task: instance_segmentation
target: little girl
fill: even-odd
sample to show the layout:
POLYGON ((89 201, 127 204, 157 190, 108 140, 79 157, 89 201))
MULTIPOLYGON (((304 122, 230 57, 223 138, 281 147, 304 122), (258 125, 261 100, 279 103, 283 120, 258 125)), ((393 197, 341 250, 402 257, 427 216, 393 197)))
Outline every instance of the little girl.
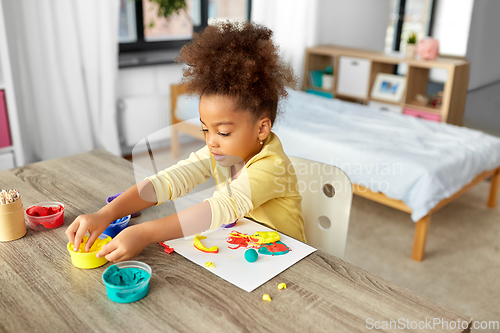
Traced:
POLYGON ((210 229, 215 229, 246 216, 297 239, 305 242, 304 225, 301 207, 301 197, 297 189, 297 179, 290 161, 284 152, 280 140, 271 130, 278 112, 278 100, 287 96, 285 86, 294 86, 296 82, 291 68, 280 60, 277 47, 271 42, 272 31, 263 26, 248 22, 242 23, 219 22, 209 26, 200 34, 195 34, 193 41, 181 49, 179 59, 189 66, 184 72, 183 82, 187 85, 188 92, 200 95, 199 113, 206 142, 205 147, 191 154, 189 158, 146 179, 128 190, 97 212, 78 216, 65 233, 73 245, 78 248, 85 234, 89 233, 86 252, 111 222, 124 216, 184 195, 211 177, 215 177, 217 189, 211 198, 175 214, 159 219, 131 226, 123 230, 96 255, 115 262, 127 260, 136 256, 149 244, 192 235, 210 229))

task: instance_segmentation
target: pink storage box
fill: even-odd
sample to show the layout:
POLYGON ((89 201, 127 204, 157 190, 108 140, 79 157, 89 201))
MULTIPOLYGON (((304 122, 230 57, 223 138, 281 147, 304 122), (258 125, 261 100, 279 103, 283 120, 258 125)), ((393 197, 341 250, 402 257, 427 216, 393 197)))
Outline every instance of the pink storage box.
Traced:
POLYGON ((419 118, 427 119, 425 120, 440 122, 441 120, 441 115, 436 114, 414 109, 405 108, 403 111, 403 114, 419 118))
POLYGON ((7 111, 6 105, 5 94, 3 90, 0 90, 0 148, 3 147, 11 146, 11 140, 9 126, 7 111))

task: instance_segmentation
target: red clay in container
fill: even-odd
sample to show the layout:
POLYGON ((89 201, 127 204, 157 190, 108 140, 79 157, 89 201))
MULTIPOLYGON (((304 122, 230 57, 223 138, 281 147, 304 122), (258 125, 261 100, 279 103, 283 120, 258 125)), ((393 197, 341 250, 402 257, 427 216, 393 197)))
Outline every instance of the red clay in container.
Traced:
POLYGON ((26 211, 27 218, 31 228, 35 230, 42 230, 45 228, 50 229, 55 228, 61 226, 64 222, 64 205, 56 202, 44 202, 46 203, 41 203, 28 207, 26 211))

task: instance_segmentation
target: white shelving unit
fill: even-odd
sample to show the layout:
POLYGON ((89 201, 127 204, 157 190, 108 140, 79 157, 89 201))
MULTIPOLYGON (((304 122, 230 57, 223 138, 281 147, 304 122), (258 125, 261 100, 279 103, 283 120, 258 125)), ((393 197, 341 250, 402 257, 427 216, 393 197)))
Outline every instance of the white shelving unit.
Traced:
POLYGON ((0 90, 4 90, 5 94, 8 119, 9 123, 12 145, 7 147, 0 147, 0 170, 2 170, 24 165, 24 156, 22 146, 22 142, 19 128, 19 124, 16 101, 13 81, 9 51, 4 16, 4 8, 3 1, 0 0, 0 90))

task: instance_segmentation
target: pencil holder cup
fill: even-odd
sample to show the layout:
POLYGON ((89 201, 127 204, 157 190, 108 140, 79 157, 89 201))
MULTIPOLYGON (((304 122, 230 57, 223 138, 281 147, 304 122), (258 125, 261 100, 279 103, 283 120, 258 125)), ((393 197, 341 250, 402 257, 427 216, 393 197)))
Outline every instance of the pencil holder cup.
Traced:
POLYGON ((24 212, 23 208, 22 199, 20 198, 15 201, 11 203, 7 204, 0 204, 0 241, 10 241, 18 239, 22 237, 26 234, 26 227, 24 217, 24 212))

